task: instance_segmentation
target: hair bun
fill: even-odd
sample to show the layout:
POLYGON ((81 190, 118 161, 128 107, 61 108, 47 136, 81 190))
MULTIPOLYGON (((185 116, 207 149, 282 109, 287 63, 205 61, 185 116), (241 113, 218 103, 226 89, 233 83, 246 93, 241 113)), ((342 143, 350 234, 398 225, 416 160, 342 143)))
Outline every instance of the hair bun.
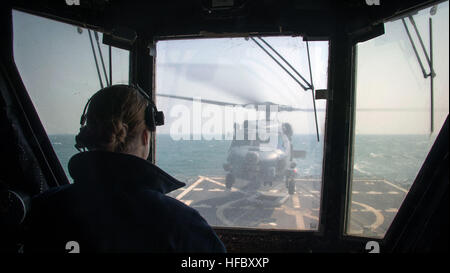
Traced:
POLYGON ((117 121, 113 122, 113 128, 112 139, 113 147, 117 147, 124 148, 125 146, 128 133, 128 125, 124 123, 121 121, 117 121))

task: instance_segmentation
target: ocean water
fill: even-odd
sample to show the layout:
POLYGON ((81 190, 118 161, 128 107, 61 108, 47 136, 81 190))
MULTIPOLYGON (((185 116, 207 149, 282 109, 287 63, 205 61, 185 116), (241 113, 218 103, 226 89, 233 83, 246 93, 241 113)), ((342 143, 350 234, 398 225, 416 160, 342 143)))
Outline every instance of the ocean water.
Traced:
MULTIPOLYGON (((412 184, 434 141, 428 135, 358 135, 355 140, 354 168, 353 175, 354 179, 362 178, 379 179, 384 179, 407 188, 412 184)), ((178 179, 188 183, 193 180, 199 175, 220 176, 225 175, 222 165, 226 160, 231 141, 225 140, 183 140, 175 141, 168 135, 158 135, 156 142, 157 147, 156 156, 156 164, 161 168, 178 179)), ((294 135, 293 140, 294 149, 306 151, 306 157, 302 159, 296 159, 299 177, 306 178, 320 178, 322 173, 323 151, 323 142, 318 143, 315 135, 294 135)), ((50 135, 51 142, 70 181, 71 179, 67 170, 67 165, 70 158, 78 152, 74 147, 74 135, 50 135)))

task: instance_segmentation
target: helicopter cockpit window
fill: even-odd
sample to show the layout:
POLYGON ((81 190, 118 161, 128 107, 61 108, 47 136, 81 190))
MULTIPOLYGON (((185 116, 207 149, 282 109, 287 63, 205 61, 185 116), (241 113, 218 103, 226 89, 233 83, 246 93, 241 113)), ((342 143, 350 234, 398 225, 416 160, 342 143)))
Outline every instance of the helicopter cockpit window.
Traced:
POLYGON ((353 174, 351 189, 351 201, 347 226, 347 234, 368 237, 383 237, 393 220, 417 175, 449 112, 449 14, 448 1, 385 24, 385 35, 357 45, 356 116, 354 127, 353 174))
POLYGON ((306 43, 301 37, 250 37, 183 40, 161 40, 157 42, 156 73, 156 98, 158 109, 162 109, 166 116, 166 125, 157 128, 156 143, 156 164, 167 172, 186 183, 186 187, 175 191, 170 195, 198 210, 211 225, 219 227, 235 227, 290 230, 318 230, 322 180, 323 145, 326 105, 326 101, 314 99, 312 89, 327 89, 328 42, 318 41, 306 43))
POLYGON ((109 53, 109 48, 102 43, 102 34, 82 28, 13 10, 14 49, 14 59, 25 86, 56 153, 70 181, 71 178, 67 170, 67 164, 72 155, 78 152, 74 147, 75 141, 75 134, 79 131, 80 117, 84 106, 89 98, 103 86, 107 86, 111 81, 113 84, 122 83, 128 84, 129 58, 129 52, 121 49, 111 48, 111 59, 109 53))

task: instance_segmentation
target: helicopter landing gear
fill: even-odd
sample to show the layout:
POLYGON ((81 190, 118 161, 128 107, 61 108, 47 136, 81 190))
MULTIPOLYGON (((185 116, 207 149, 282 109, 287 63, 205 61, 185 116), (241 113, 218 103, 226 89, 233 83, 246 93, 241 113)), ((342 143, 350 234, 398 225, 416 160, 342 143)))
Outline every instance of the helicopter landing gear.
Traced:
POLYGON ((235 182, 235 177, 232 173, 228 173, 226 176, 225 182, 226 186, 227 189, 231 189, 232 186, 235 182))
POLYGON ((287 170, 285 174, 285 178, 286 186, 288 190, 289 195, 293 195, 295 192, 295 183, 294 178, 296 177, 297 173, 296 167, 295 169, 296 163, 294 162, 292 162, 290 166, 290 169, 287 170))

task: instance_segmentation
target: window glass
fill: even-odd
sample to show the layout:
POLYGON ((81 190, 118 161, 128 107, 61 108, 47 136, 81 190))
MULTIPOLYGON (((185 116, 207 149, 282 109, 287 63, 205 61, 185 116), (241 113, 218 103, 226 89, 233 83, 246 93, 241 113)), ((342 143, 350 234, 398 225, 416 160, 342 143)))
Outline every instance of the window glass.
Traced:
MULTIPOLYGON (((185 183, 185 187, 170 194, 198 210, 211 225, 218 226, 275 229, 314 230, 318 228, 322 176, 323 142, 326 101, 316 100, 318 126, 320 141, 317 140, 312 90, 305 91, 297 81, 307 84, 269 48, 267 43, 278 52, 307 82, 311 84, 308 61, 307 46, 301 37, 269 37, 261 39, 232 38, 161 41, 157 43, 156 80, 157 107, 165 112, 166 126, 158 127, 156 142, 157 148, 156 161, 157 165, 185 183), (295 80, 258 46, 257 42, 294 76, 295 80)), ((309 42, 313 82, 316 89, 327 89, 328 42, 309 42)))
POLYGON ((385 35, 357 45, 356 116, 354 134, 353 174, 351 188, 351 201, 347 226, 347 234, 372 237, 383 237, 393 220, 417 175, 449 112, 449 85, 448 81, 449 55, 448 1, 435 7, 422 10, 412 16, 413 20, 407 18, 385 23, 385 35), (413 24, 415 24, 420 35, 428 56, 430 56, 430 34, 429 23, 432 18, 432 31, 434 72, 433 101, 431 94, 430 67, 413 24), (425 71, 425 78, 406 30, 410 32, 411 37, 425 71), (431 123, 431 116, 433 121, 433 131, 431 123))
MULTIPOLYGON (((74 147, 75 141, 75 136, 78 132, 80 125, 80 117, 86 103, 90 96, 100 89, 100 82, 90 41, 88 30, 21 12, 13 10, 14 50, 14 59, 23 81, 44 127, 49 137, 57 155, 69 179, 71 179, 67 171, 67 164, 72 155, 78 152, 74 147)), ((112 48, 112 83, 128 83, 128 74, 129 52, 121 49, 112 48)), ((102 34, 98 33, 99 41, 106 73, 109 80, 109 53, 108 46, 102 44, 102 34)), ((102 78, 103 85, 106 86, 105 76, 94 33, 91 30, 91 35, 102 78)))

